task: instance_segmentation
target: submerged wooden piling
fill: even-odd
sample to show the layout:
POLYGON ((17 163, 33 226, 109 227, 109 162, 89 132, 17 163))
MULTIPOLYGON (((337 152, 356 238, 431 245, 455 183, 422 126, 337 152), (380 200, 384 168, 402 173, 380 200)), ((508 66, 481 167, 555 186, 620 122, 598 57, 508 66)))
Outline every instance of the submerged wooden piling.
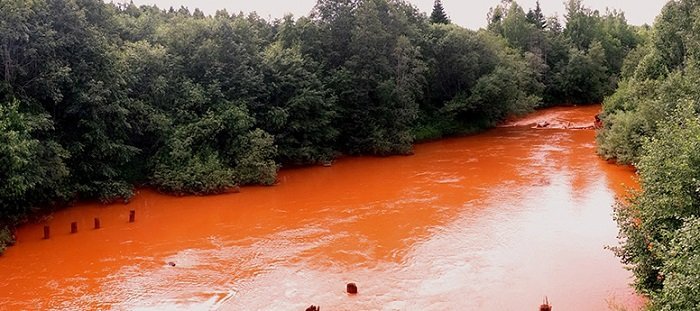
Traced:
POLYGON ((358 293, 358 289, 356 284, 354 283, 348 283, 346 287, 346 289, 347 293, 352 294, 356 294, 358 293))
POLYGON ((129 214, 129 222, 131 223, 135 222, 135 210, 131 210, 129 214))
POLYGON ((539 310, 542 311, 552 311, 552 306, 550 305, 547 297, 545 297, 545 298, 542 305, 541 305, 539 310))
POLYGON ((49 239, 50 237, 50 227, 47 225, 45 225, 43 229, 43 239, 49 239))
POLYGON ((100 229, 101 227, 101 223, 99 218, 94 218, 94 229, 100 229))
POLYGON ((72 222, 71 225, 71 234, 74 234, 78 232, 78 223, 76 222, 72 222))

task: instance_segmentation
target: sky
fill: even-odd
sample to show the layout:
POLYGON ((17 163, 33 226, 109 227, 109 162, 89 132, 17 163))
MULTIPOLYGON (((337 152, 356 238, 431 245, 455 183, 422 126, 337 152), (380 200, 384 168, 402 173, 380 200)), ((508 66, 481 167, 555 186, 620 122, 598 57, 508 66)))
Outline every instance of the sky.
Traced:
MULTIPOLYGON (((296 16, 308 15, 317 0, 175 0, 133 0, 135 4, 156 4, 159 8, 164 8, 185 6, 192 10, 199 8, 207 14, 213 14, 219 9, 224 8, 230 13, 242 11, 246 13, 256 11, 261 17, 274 19, 283 17, 287 13, 291 13, 296 16)), ((634 25, 652 24, 667 0, 583 0, 585 6, 604 12, 606 8, 622 10, 627 18, 628 22, 634 25)), ((487 14, 490 8, 498 4, 500 0, 443 0, 443 6, 454 23, 472 29, 477 29, 485 26, 487 14)), ((564 0, 539 0, 545 15, 549 16, 556 13, 561 17, 564 13, 564 0)), ((429 14, 431 12, 434 0, 406 0, 417 6, 420 10, 429 14)), ((518 3, 527 10, 527 9, 535 6, 535 0, 519 0, 518 3)), ((130 0, 105 0, 107 1, 124 2, 130 0)))

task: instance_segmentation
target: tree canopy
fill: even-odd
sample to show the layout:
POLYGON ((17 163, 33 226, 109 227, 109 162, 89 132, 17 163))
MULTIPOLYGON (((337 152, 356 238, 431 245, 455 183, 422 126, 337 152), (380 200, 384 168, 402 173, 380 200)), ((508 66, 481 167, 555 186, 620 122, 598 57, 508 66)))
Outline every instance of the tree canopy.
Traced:
POLYGON ((431 12, 430 19, 431 23, 438 24, 448 24, 451 22, 449 18, 446 13, 441 0, 435 0, 432 13, 431 12))

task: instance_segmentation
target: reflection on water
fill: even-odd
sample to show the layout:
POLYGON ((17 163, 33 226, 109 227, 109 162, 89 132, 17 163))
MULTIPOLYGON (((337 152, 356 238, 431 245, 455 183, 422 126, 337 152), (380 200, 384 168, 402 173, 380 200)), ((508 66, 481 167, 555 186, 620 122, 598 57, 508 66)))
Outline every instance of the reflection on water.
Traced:
POLYGON ((530 125, 549 119, 580 125, 590 123, 600 107, 550 109, 483 134, 419 145, 413 157, 340 159, 332 168, 315 167, 282 171, 278 186, 244 188, 242 193, 209 197, 174 198, 143 190, 129 205, 100 206, 88 203, 60 212, 47 222, 53 230, 51 240, 41 240, 43 223, 20 228, 17 245, 0 258, 0 307, 10 309, 63 309, 212 310, 302 310, 314 303, 326 310, 518 310, 535 309, 546 295, 557 310, 604 310, 613 305, 638 309, 642 301, 629 289, 630 275, 604 246, 616 244, 617 230, 611 216, 614 197, 635 183, 632 170, 605 163, 596 157, 593 130, 533 129, 530 125), (360 295, 348 296, 344 292, 346 282, 357 282, 360 295), (68 234, 71 221, 79 221, 79 234, 68 234), (94 216, 101 219, 102 229, 90 230, 94 216), (128 212, 136 209, 136 223, 128 224, 128 212))

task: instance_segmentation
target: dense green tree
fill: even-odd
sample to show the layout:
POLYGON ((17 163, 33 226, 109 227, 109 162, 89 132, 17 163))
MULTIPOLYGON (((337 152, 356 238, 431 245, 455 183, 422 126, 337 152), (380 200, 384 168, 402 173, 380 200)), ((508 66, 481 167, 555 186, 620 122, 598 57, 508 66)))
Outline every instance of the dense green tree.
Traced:
POLYGON ((635 275, 635 284, 639 291, 650 296, 650 310, 697 310, 699 292, 697 262, 699 253, 697 236, 700 201, 697 194, 700 175, 700 121, 698 117, 700 109, 700 93, 697 87, 700 77, 696 55, 699 39, 694 30, 700 11, 700 4, 695 0, 670 1, 664 8, 652 29, 643 29, 641 36, 645 39, 645 45, 632 51, 623 63, 623 79, 618 90, 605 101, 603 114, 604 128, 599 132, 598 139, 601 154, 624 163, 633 163, 639 170, 641 190, 630 202, 622 202, 616 214, 623 238, 617 252, 625 264, 629 264, 635 275))
POLYGON ((641 40, 635 29, 627 24, 624 14, 613 11, 609 11, 602 15, 585 7, 581 0, 571 0, 566 2, 565 28, 560 25, 556 16, 548 19, 544 17, 538 2, 534 9, 530 9, 527 14, 515 1, 505 0, 490 11, 488 29, 507 39, 510 46, 524 53, 528 52, 540 59, 540 82, 546 85, 541 95, 546 104, 561 103, 584 103, 599 102, 614 90, 620 74, 625 56, 636 47, 641 40), (592 78, 589 82, 583 77, 590 74, 592 78))
POLYGON ((569 0, 565 2, 565 10, 566 8, 564 34, 570 40, 574 47, 580 50, 587 50, 596 38, 598 25, 597 25, 600 21, 600 15, 598 11, 593 11, 583 5, 583 0, 569 0))
MULTIPOLYGON (((663 269, 675 269, 669 265, 667 252, 672 245, 688 217, 697 217, 700 204, 697 193, 700 168, 700 123, 691 102, 687 102, 667 119, 660 123, 659 131, 653 138, 645 140, 643 144, 643 154, 637 165, 640 172, 642 192, 632 201, 632 205, 618 209, 618 216, 622 234, 627 240, 617 251, 626 263, 633 264, 633 271, 637 279, 636 287, 647 293, 659 292, 665 296, 663 269)), ((688 248, 681 251, 677 256, 697 255, 694 249, 688 248)), ((678 304, 683 304, 694 297, 678 297, 678 304)))
POLYGON ((492 45, 491 49, 496 52, 496 63, 493 69, 487 74, 480 77, 468 93, 459 94, 446 105, 444 110, 455 116, 458 121, 467 123, 486 122, 486 126, 493 126, 497 122, 505 118, 510 114, 522 114, 533 109, 541 99, 535 95, 539 92, 537 88, 541 87, 537 81, 537 73, 525 59, 520 58, 517 52, 506 47, 504 42, 497 38, 492 37, 484 32, 485 41, 492 45))
POLYGON ((668 117, 670 112, 677 108, 678 103, 683 101, 700 102, 700 91, 696 87, 700 80, 700 71, 693 65, 684 72, 676 71, 662 80, 646 80, 638 81, 634 79, 623 81, 616 93, 609 97, 604 104, 604 111, 602 115, 605 125, 604 129, 598 134, 599 151, 604 157, 617 160, 622 163, 632 164, 637 162, 642 153, 642 144, 644 139, 654 136, 658 128, 658 123, 668 117))
POLYGON ((547 27, 547 21, 541 9, 539 0, 537 1, 536 2, 536 6, 534 9, 530 9, 527 14, 527 20, 538 28, 541 29, 546 29, 547 27))
MULTIPOLYGON (((168 139, 153 159, 153 174, 152 183, 158 188, 168 192, 183 194, 191 193, 202 194, 216 193, 237 185, 260 184, 273 184, 276 179, 277 166, 274 161, 276 154, 276 148, 270 135, 261 130, 253 128, 253 120, 246 111, 245 106, 203 94, 198 100, 213 103, 213 107, 203 114, 189 122, 176 125, 167 135, 168 139)), ((192 92, 200 92, 196 86, 192 86, 192 92)))
POLYGON ((511 47, 518 48, 524 51, 531 51, 540 42, 536 42, 537 36, 541 35, 540 28, 531 23, 523 9, 515 2, 508 2, 508 6, 502 6, 503 15, 498 22, 494 22, 489 25, 489 28, 503 37, 507 40, 511 47))
POLYGON ((476 32, 452 25, 436 25, 430 28, 428 47, 425 53, 432 63, 427 76, 428 83, 427 102, 423 110, 430 111, 439 110, 444 104, 460 93, 469 91, 475 84, 477 79, 490 71, 497 61, 493 51, 489 50, 487 44, 481 40, 476 32))
POLYGON ((317 46, 319 59, 323 59, 323 64, 328 68, 334 69, 339 67, 348 59, 351 45, 352 36, 352 32, 355 26, 355 11, 360 1, 354 0, 318 0, 310 16, 316 23, 319 28, 315 46, 317 46))
POLYGON ((602 45, 598 42, 594 42, 587 54, 574 48, 570 51, 568 64, 563 69, 561 73, 561 80, 560 89, 564 92, 566 101, 574 103, 592 103, 597 101, 604 97, 613 87, 610 83, 605 64, 605 57, 602 45))
POLYGON ((0 220, 14 219, 18 220, 26 216, 33 204, 40 203, 44 200, 51 200, 55 198, 64 198, 66 194, 64 183, 69 173, 65 161, 68 155, 64 149, 54 141, 39 139, 54 128, 47 114, 37 115, 23 111, 19 101, 13 99, 10 103, 0 103, 0 168, 0 180, 4 181, 0 185, 0 220))
POLYGON ((448 24, 451 22, 449 18, 446 13, 441 0, 435 0, 432 12, 430 16, 430 19, 431 23, 438 24, 448 24))
MULTIPOLYGON (((654 50, 659 56, 656 60, 664 67, 666 72, 670 72, 677 68, 683 67, 686 59, 690 42, 698 42, 693 33, 693 18, 690 12, 697 11, 697 6, 691 1, 673 1, 666 5, 658 18, 654 28, 654 37, 652 43, 654 50)), ((649 78, 658 78, 658 76, 653 76, 649 78)))
POLYGON ((664 276, 664 288, 662 292, 653 296, 654 300, 651 310, 661 310, 665 311, 678 310, 694 310, 700 308, 700 222, 696 215, 686 219, 682 228, 678 230, 666 252, 662 254, 665 264, 660 274, 664 276))
POLYGON ((264 114, 257 116, 261 128, 274 135, 276 143, 279 149, 279 161, 283 163, 296 164, 312 164, 327 161, 334 157, 334 145, 337 132, 332 123, 336 116, 336 99, 324 86, 318 75, 320 69, 318 64, 301 54, 301 49, 298 45, 290 48, 284 48, 280 42, 270 46, 265 53, 264 62, 266 66, 266 83, 270 89, 269 96, 264 114))
POLYGON ((418 112, 418 107, 412 96, 398 95, 395 87, 404 87, 404 82, 419 81, 418 77, 412 76, 419 74, 422 62, 412 43, 406 39, 399 46, 402 36, 409 34, 409 27, 406 23, 407 17, 401 6, 384 0, 369 0, 361 3, 356 10, 356 23, 352 31, 350 55, 340 70, 335 73, 334 82, 340 110, 342 114, 339 141, 343 151, 350 153, 365 153, 381 155, 411 152, 413 139, 411 128, 418 112), (410 70, 400 69, 405 64, 417 67, 410 70))

